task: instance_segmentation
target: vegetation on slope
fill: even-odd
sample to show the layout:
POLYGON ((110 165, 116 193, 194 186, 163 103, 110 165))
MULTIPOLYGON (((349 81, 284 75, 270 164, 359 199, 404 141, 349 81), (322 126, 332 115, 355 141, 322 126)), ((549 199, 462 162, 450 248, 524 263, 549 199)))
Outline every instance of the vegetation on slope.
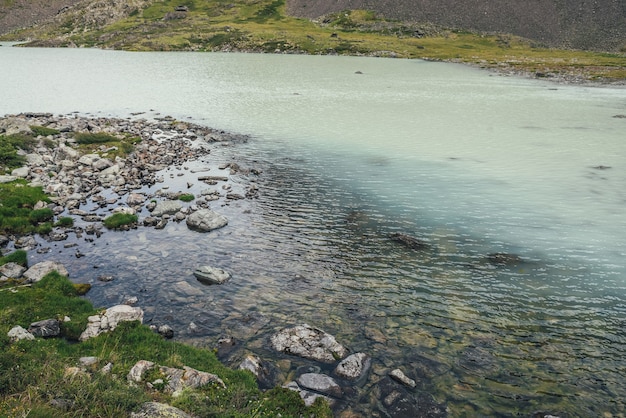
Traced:
POLYGON ((101 9, 70 9, 57 17, 54 23, 15 33, 3 39, 36 39, 30 45, 51 46, 80 46, 142 51, 252 51, 259 52, 360 55, 431 59, 465 63, 512 72, 528 73, 542 77, 564 77, 581 80, 626 81, 626 53, 604 53, 548 49, 522 38, 500 34, 488 35, 449 30, 431 25, 400 22, 383 19, 371 11, 357 10, 345 11, 326 16, 318 21, 290 17, 286 15, 284 0, 160 0, 145 3, 142 7, 130 7, 113 22, 98 26, 85 17, 92 13, 101 13, 101 9))
MULTIPOLYGON (((305 407, 298 394, 287 389, 277 388, 264 393, 260 391, 252 374, 247 371, 229 369, 220 363, 213 352, 169 341, 138 323, 122 323, 112 332, 78 343, 77 339, 87 323, 87 317, 98 313, 87 300, 79 297, 75 286, 65 277, 53 272, 31 286, 0 288, 0 407, 0 416, 57 417, 124 417, 139 409, 142 403, 152 401, 170 404, 196 416, 261 417, 274 417, 279 414, 284 417, 332 417, 327 404, 318 401, 310 408, 305 407), (164 366, 180 368, 186 366, 219 375, 226 385, 226 389, 212 385, 193 390, 184 390, 181 396, 174 397, 157 386, 130 386, 125 376, 138 360, 148 360, 164 366), (33 322, 52 318, 61 319, 61 337, 11 342, 6 333, 14 326, 19 325, 26 329, 33 322), (91 366, 77 368, 80 357, 97 357, 97 362, 91 366), (100 370, 109 362, 113 368, 107 373, 100 370)), ((0 258, 0 265, 21 258, 9 256, 0 258)))

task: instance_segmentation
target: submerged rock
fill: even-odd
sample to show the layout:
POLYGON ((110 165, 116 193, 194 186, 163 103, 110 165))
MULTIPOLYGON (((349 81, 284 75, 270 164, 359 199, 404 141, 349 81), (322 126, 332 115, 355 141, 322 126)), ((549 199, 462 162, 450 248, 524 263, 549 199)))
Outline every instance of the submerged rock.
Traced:
POLYGON ((492 253, 487 256, 487 260, 491 263, 497 265, 501 265, 510 266, 518 264, 523 262, 523 259, 519 256, 515 254, 505 253, 492 253))
POLYGON ((393 233, 388 236, 391 240, 402 244, 408 248, 414 250, 423 250, 429 248, 429 244, 424 241, 406 234, 400 233, 393 233))
POLYGON ((348 350, 336 341, 334 337, 320 329, 311 326, 307 324, 297 326, 283 329, 270 337, 271 343, 273 349, 282 353, 294 355, 326 363, 333 363, 338 360, 343 359, 348 354, 348 350))

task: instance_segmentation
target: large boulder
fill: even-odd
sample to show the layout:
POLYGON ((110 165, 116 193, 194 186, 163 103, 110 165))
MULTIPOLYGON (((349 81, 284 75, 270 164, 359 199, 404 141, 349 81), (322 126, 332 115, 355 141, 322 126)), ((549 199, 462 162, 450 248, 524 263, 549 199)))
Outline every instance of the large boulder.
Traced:
POLYGON ((347 349, 336 341, 334 337, 320 329, 311 326, 307 324, 304 324, 289 328, 284 328, 270 338, 273 349, 280 352, 314 360, 325 363, 333 363, 338 360, 345 358, 348 353, 347 349))
POLYGON ((34 283, 40 281, 44 276, 53 271, 56 271, 60 274, 64 276, 68 276, 68 272, 66 268, 61 264, 57 262, 51 261, 44 261, 39 263, 38 263, 28 269, 22 276, 26 279, 26 283, 34 283))
POLYGON ((79 338, 80 341, 84 341, 88 339, 96 336, 102 333, 114 330, 120 322, 131 321, 143 322, 143 310, 138 307, 133 307, 126 305, 117 305, 107 309, 104 313, 88 317, 88 325, 79 338))
POLYGON ((203 209, 195 212, 188 216, 186 222, 187 225, 190 229, 202 232, 208 232, 226 226, 228 222, 227 218, 209 209, 203 209))

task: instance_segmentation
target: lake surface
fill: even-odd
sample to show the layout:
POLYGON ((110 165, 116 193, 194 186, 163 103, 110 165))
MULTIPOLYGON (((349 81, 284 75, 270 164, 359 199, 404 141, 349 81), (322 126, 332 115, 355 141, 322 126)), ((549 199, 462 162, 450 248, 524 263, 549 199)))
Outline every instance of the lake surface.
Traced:
MULTIPOLYGON (((626 117, 626 88, 568 86, 504 76, 453 64, 372 58, 208 53, 139 53, 70 49, 23 49, 4 46, 0 48, 0 113, 44 112, 126 117, 139 112, 146 118, 165 115, 251 136, 249 143, 214 148, 212 165, 235 159, 243 166, 261 168, 259 199, 214 206, 231 220, 228 227, 202 236, 172 221, 164 231, 142 228, 129 233, 107 233, 92 243, 81 243, 82 259, 60 245, 47 254, 31 254, 32 261, 55 259, 65 263, 73 279, 94 284, 89 296, 97 305, 109 306, 136 295, 150 322, 173 324, 180 340, 213 347, 219 337, 230 335, 243 342, 245 349, 271 359, 266 337, 278 328, 305 322, 325 329, 353 351, 364 351, 374 356, 373 379, 398 366, 418 381, 418 388, 448 406, 451 416, 530 416, 538 410, 570 416, 614 416, 626 413, 626 262, 626 117), (222 287, 206 287, 196 281, 191 272, 200 264, 216 265, 232 272, 233 279, 222 287), (388 238, 397 231, 426 241, 429 247, 416 252, 388 238), (506 266, 488 261, 489 253, 517 254, 523 261, 506 266), (117 278, 106 285, 95 279, 106 272, 117 278)), ((371 382, 351 402, 353 409, 376 413, 376 405, 367 392, 371 382)), ((172 168, 164 173, 172 190, 185 184, 191 172, 172 168)))

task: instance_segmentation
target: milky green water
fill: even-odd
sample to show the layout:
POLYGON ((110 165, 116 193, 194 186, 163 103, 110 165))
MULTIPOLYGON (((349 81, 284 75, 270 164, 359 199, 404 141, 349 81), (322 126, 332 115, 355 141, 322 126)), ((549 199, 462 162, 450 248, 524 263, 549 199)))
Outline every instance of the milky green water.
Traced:
MULTIPOLYGON (((419 381, 418 387, 449 406, 452 416, 527 416, 538 410, 584 417, 624 413, 624 352, 626 316, 626 117, 626 89, 559 85, 497 75, 457 65, 406 60, 242 54, 133 53, 90 50, 22 49, 0 46, 0 114, 33 111, 121 116, 144 111, 143 117, 166 115, 252 136, 250 143, 214 152, 216 159, 239 158, 243 163, 264 168, 259 199, 219 208, 230 216, 229 228, 208 236, 191 235, 183 224, 171 224, 165 231, 141 230, 135 235, 107 234, 80 259, 61 251, 32 257, 64 257, 74 275, 89 276, 95 285, 90 297, 104 305, 136 292, 154 321, 178 324, 180 339, 210 343, 223 334, 236 334, 253 351, 268 357, 266 338, 274 329, 303 321, 320 326, 357 351, 363 350, 375 356, 375 374, 400 366, 419 381), (210 262, 233 271, 234 280, 223 288, 207 288, 196 282, 191 273, 198 263, 210 262), (422 238, 431 246, 421 253, 409 250, 387 238, 395 231, 422 238), (497 251, 518 254, 525 262, 514 266, 494 266, 485 257, 497 251), (107 286, 95 282, 94 264, 116 272, 120 279, 107 286), (191 320, 201 328, 194 333, 185 328, 191 320)), ((351 400, 357 409, 376 411, 365 387, 364 394, 351 400)))

